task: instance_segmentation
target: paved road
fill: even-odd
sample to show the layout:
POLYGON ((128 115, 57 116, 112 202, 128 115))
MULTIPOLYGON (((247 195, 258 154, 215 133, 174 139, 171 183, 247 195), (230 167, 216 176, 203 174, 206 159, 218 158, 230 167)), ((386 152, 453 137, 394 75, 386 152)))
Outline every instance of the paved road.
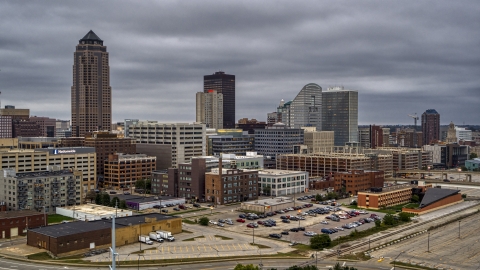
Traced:
MULTIPOLYGON (((315 266, 315 260, 295 259, 281 260, 267 259, 265 260, 249 260, 241 261, 219 262, 211 262, 182 265, 168 266, 151 266, 139 267, 143 269, 182 270, 202 269, 205 270, 232 270, 238 263, 247 264, 252 264, 256 265, 263 264, 263 269, 277 268, 279 270, 284 270, 291 266, 307 263, 315 266)), ((61 265, 47 265, 16 261, 3 258, 0 258, 0 270, 40 270, 63 269, 83 270, 104 269, 109 269, 108 266, 102 267, 76 267, 61 265)), ((353 266, 360 270, 389 270, 393 267, 387 263, 367 262, 360 262, 356 263, 348 262, 340 262, 340 264, 345 264, 347 266, 353 266)), ((335 261, 318 261, 317 264, 319 269, 327 269, 335 264, 335 261)), ((137 269, 137 265, 130 267, 122 267, 119 269, 137 269)), ((403 269, 405 268, 396 267, 396 269, 403 269)))

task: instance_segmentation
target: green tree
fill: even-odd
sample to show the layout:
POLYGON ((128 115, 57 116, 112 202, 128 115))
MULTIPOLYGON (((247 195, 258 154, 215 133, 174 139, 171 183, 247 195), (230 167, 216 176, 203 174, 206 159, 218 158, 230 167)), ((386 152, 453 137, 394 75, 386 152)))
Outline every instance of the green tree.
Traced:
POLYGON ((107 193, 103 193, 101 196, 101 201, 102 205, 106 206, 110 206, 110 195, 107 193))
POLYGON ((461 171, 468 171, 467 167, 463 166, 461 166, 461 171))
POLYGON ((386 214, 383 219, 383 223, 386 225, 394 225, 395 221, 395 220, 392 214, 386 214))
POLYGON ((238 263, 234 269, 235 270, 259 270, 259 267, 257 266, 255 266, 252 264, 245 265, 239 264, 238 263))
POLYGON ((409 222, 411 219, 411 215, 413 215, 408 213, 402 212, 398 214, 399 217, 401 221, 405 222, 409 222))
POLYGON ((96 192, 92 190, 88 192, 87 193, 85 197, 85 199, 90 201, 91 204, 92 202, 92 201, 96 199, 96 195, 98 194, 94 193, 96 192))
POLYGON ((100 205, 102 204, 102 195, 99 193, 97 193, 95 197, 95 204, 100 205))
POLYGON ((199 224, 203 226, 208 226, 209 222, 209 218, 207 217, 203 217, 199 219, 199 224))
POLYGON ((411 199, 412 202, 417 203, 420 201, 419 196, 415 194, 414 194, 411 199))
POLYGON ((301 266, 293 265, 295 266, 292 266, 286 269, 289 270, 318 270, 318 268, 317 267, 313 265, 301 266))
POLYGON ((379 220, 375 220, 375 227, 380 227, 381 225, 381 221, 379 220))
POLYGON ((461 194, 462 198, 465 198, 463 199, 467 198, 467 194, 462 194, 462 196, 461 194))
POLYGON ((473 159, 478 158, 478 155, 475 153, 471 153, 469 157, 469 159, 473 159))
POLYGON ((315 199, 317 201, 323 201, 323 196, 320 194, 316 194, 315 199))
POLYGON ((119 208, 122 209, 128 209, 128 207, 125 200, 120 200, 119 208))
POLYGON ((335 266, 333 268, 331 267, 330 266, 329 270, 358 270, 357 268, 353 267, 345 266, 341 266, 340 263, 337 262, 335 266))
POLYGON ((117 197, 113 197, 115 198, 112 198, 110 202, 110 206, 113 207, 118 206, 116 207, 120 208, 120 199, 117 197))
POLYGON ((319 234, 317 235, 316 235, 311 238, 310 239, 310 247, 313 249, 322 249, 330 246, 331 242, 330 236, 326 234, 319 234))
POLYGON ((271 188, 271 186, 269 185, 267 185, 263 187, 263 191, 262 189, 264 195, 266 195, 270 196, 271 188))

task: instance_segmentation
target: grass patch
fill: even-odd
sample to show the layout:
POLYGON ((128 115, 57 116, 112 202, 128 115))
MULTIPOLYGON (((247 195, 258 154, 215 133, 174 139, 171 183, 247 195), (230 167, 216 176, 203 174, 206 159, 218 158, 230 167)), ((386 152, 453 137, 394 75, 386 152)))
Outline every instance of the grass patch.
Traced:
POLYGON ((143 249, 138 251, 133 252, 130 254, 140 254, 144 253, 145 250, 156 250, 156 247, 152 247, 152 248, 143 249))
POLYGON ((223 240, 233 240, 233 238, 231 238, 219 235, 215 235, 215 237, 221 238, 223 240))
POLYGON ((46 252, 40 252, 42 253, 38 253, 32 254, 27 256, 28 259, 33 260, 52 260, 52 259, 48 253, 46 252))
POLYGON ((259 244, 250 243, 250 245, 255 246, 256 246, 261 249, 272 248, 270 247, 265 245, 259 244))
POLYGON ((359 209, 368 211, 377 212, 388 214, 395 214, 401 212, 402 208, 410 208, 410 209, 414 208, 418 208, 419 204, 417 203, 406 203, 408 204, 403 204, 381 209, 376 209, 362 208, 355 205, 344 205, 348 208, 353 209, 359 209))
POLYGON ((73 218, 57 214, 50 214, 52 215, 48 215, 47 220, 48 224, 57 223, 59 223, 63 221, 64 220, 69 220, 67 221, 74 220, 73 218))
POLYGON ((184 223, 194 225, 198 223, 195 223, 195 222, 188 219, 183 219, 182 223, 183 221, 184 223))
POLYGON ((183 241, 195 241, 195 239, 201 239, 206 237, 204 236, 200 236, 198 237, 190 238, 182 240, 183 241))
POLYGON ((407 263, 399 262, 390 262, 391 265, 395 264, 395 266, 400 266, 411 267, 417 269, 436 270, 434 269, 436 268, 432 268, 424 266, 415 265, 407 263))
POLYGON ((367 261, 367 260, 371 259, 371 257, 367 255, 366 256, 364 252, 357 252, 359 253, 347 254, 343 255, 339 257, 340 259, 353 260, 367 261))
POLYGON ((186 230, 182 230, 182 233, 187 233, 192 234, 193 232, 186 230))
POLYGON ((403 208, 413 209, 417 209, 419 207, 419 203, 409 203, 411 204, 404 205, 403 208))
POLYGON ((359 231, 355 229, 350 231, 350 234, 345 236, 338 237, 337 239, 332 240, 331 245, 331 247, 338 245, 341 245, 348 242, 357 240, 385 230, 408 223, 408 222, 397 221, 399 222, 394 225, 385 225, 383 224, 379 227, 373 227, 365 230, 359 231))

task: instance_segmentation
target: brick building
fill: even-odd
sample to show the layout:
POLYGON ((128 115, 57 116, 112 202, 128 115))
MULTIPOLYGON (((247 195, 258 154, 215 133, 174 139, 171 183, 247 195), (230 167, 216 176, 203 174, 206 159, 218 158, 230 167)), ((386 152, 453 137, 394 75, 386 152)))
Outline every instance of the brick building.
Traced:
MULTIPOLYGON (((55 225, 29 230, 27 236, 27 245, 44 249, 59 257, 83 253, 89 250, 100 248, 108 248, 111 244, 111 219, 104 220, 85 222, 78 221, 55 225)), ((116 247, 138 242, 139 235, 148 235, 149 232, 157 230, 164 230, 169 231, 173 234, 182 233, 182 225, 181 218, 177 217, 167 216, 156 213, 147 214, 124 217, 115 219, 116 247)))
POLYGON ((116 153, 131 154, 136 154, 136 149, 135 140, 128 138, 118 138, 117 135, 110 132, 95 132, 92 134, 87 134, 84 142, 86 147, 94 147, 95 149, 97 160, 97 167, 98 183, 101 187, 103 185, 104 177, 105 161, 108 160, 109 156, 116 153))
POLYGON ((399 185, 383 188, 373 188, 369 191, 364 191, 358 192, 358 207, 363 208, 367 208, 378 209, 386 207, 389 207, 401 204, 405 204, 411 201, 412 195, 412 185, 408 184, 399 185))
POLYGON ((56 137, 56 119, 47 117, 42 117, 32 116, 31 118, 30 116, 30 121, 35 123, 39 125, 42 133, 41 137, 56 137))
POLYGON ((210 172, 205 174, 205 194, 207 201, 210 201, 217 205, 222 205, 227 203, 240 202, 257 199, 259 191, 258 184, 258 170, 223 169, 220 165, 219 169, 214 169, 210 172))
POLYGON ((0 211, 0 239, 7 239, 21 235, 26 235, 27 229, 36 228, 41 226, 45 226, 45 217, 44 213, 35 211, 27 210, 20 211, 0 211))
POLYGON ((151 173, 155 170, 156 162, 156 157, 148 156, 144 154, 128 155, 119 153, 109 155, 108 160, 105 161, 104 166, 104 186, 112 187, 116 189, 125 188, 129 188, 135 186, 135 181, 143 179, 147 179, 151 177, 151 173))
POLYGON ((384 173, 381 171, 352 170, 347 172, 334 172, 333 176, 335 184, 334 191, 340 191, 344 190, 348 193, 356 196, 358 192, 367 190, 373 187, 383 187, 384 181, 384 173))

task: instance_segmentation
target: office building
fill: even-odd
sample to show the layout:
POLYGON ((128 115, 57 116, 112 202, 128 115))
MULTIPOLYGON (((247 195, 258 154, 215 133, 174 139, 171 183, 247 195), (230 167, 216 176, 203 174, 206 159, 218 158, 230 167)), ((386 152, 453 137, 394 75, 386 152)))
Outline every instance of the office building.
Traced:
POLYGON ((264 195, 271 196, 282 196, 301 193, 308 191, 309 183, 309 179, 308 172, 300 171, 294 171, 271 169, 264 170, 258 171, 259 192, 264 195))
POLYGON ((422 127, 423 139, 422 138, 423 145, 426 145, 438 142, 440 139, 440 114, 434 109, 427 109, 422 115, 421 119, 422 123, 422 127))
POLYGON ((391 128, 382 128, 383 140, 383 147, 389 147, 391 142, 390 129, 391 128))
POLYGON ((47 213, 55 213, 56 207, 62 207, 68 205, 75 205, 81 203, 82 193, 81 185, 82 177, 82 172, 70 170, 62 170, 57 166, 52 166, 49 171, 38 171, 26 173, 16 173, 14 169, 6 169, 0 170, 0 198, 7 203, 7 210, 28 210, 44 211, 47 213))
POLYGON ((211 135, 207 136, 207 155, 231 154, 244 155, 248 152, 252 152, 254 149, 254 135, 246 134, 243 130, 239 129, 217 129, 217 135, 211 135))
POLYGON ((357 205, 362 208, 373 209, 379 209, 407 203, 411 202, 412 194, 412 185, 408 184, 398 185, 384 188, 373 188, 369 191, 362 191, 358 192, 357 205))
POLYGON ((312 153, 323 152, 331 150, 334 146, 334 131, 317 131, 315 127, 301 127, 304 131, 304 144, 307 148, 307 153, 312 153))
POLYGON ((109 187, 115 189, 131 188, 134 187, 137 180, 148 179, 151 177, 151 173, 156 169, 156 157, 148 156, 144 154, 126 154, 118 153, 116 154, 110 154, 104 164, 104 187, 109 187))
POLYGON ((254 200, 258 198, 258 171, 254 170, 226 169, 219 167, 221 168, 212 169, 212 171, 205 174, 205 192, 206 200, 218 205, 237 202, 243 202, 249 200, 254 200))
POLYGON ((71 129, 70 120, 63 120, 57 119, 55 125, 57 130, 67 130, 71 129))
POLYGON ((56 137, 56 128, 57 120, 53 118, 44 117, 30 116, 30 121, 35 123, 39 125, 42 133, 41 137, 56 137))
POLYGON ((267 126, 273 126, 275 123, 280 122, 282 121, 280 120, 279 119, 279 115, 281 116, 281 114, 276 113, 278 112, 270 112, 272 113, 267 113, 267 126))
POLYGON ((124 129, 124 137, 127 138, 130 136, 129 133, 129 127, 136 124, 141 120, 137 119, 126 119, 125 118, 123 127, 124 129))
POLYGON ((340 192, 347 193, 351 195, 357 195, 359 191, 364 191, 368 190, 373 187, 383 187, 384 183, 384 171, 356 170, 352 170, 347 172, 337 172, 333 173, 334 183, 334 187, 335 191, 340 192))
POLYGON ((196 122, 205 124, 207 128, 222 129, 223 127, 223 94, 219 93, 215 90, 208 90, 208 93, 197 92, 196 97, 196 122))
POLYGON ((358 137, 359 135, 358 142, 359 142, 361 147, 366 148, 370 148, 370 142, 371 138, 370 133, 370 128, 368 127, 359 127, 358 130, 358 137))
POLYGON ((379 126, 374 125, 370 125, 370 148, 374 149, 378 147, 382 147, 384 146, 383 135, 383 129, 379 126))
POLYGON ((64 148, 61 147, 57 148, 47 148, 30 150, 22 149, 15 149, 7 151, 0 151, 0 161, 3 169, 13 168, 18 173, 44 171, 48 171, 51 166, 57 166, 61 169, 70 169, 77 170, 82 172, 82 194, 85 195, 87 191, 94 190, 96 187, 96 157, 94 148, 86 147, 76 147, 64 148))
POLYGON ((11 116, 12 120, 21 120, 28 121, 30 116, 29 111, 30 113, 29 109, 18 109, 14 107, 16 106, 10 105, 5 105, 5 107, 4 109, 0 109, 0 115, 5 116, 11 116))
POLYGON ((420 148, 401 148, 397 147, 393 148, 383 147, 378 147, 380 148, 369 150, 364 150, 364 153, 369 154, 375 154, 392 155, 392 165, 394 170, 424 170, 429 168, 433 166, 433 154, 431 151, 423 150, 420 148))
POLYGON ((427 151, 432 152, 432 160, 434 168, 447 168, 445 169, 460 167, 465 165, 465 161, 468 159, 469 153, 469 145, 460 145, 456 143, 451 144, 441 145, 437 144, 431 145, 424 145, 423 150, 427 151))
POLYGON ((107 161, 110 155, 117 153, 130 154, 136 154, 136 148, 135 141, 130 138, 118 138, 117 135, 110 132, 95 132, 86 134, 84 145, 87 147, 91 147, 95 148, 97 165, 98 185, 102 188, 104 181, 104 177, 105 161, 107 161))
MULTIPOLYGON (((199 156, 204 156, 206 153, 206 128, 204 124, 192 123, 160 123, 156 121, 139 121, 138 123, 129 126, 129 134, 130 138, 135 139, 137 144, 148 144, 143 148, 138 149, 142 149, 142 153, 152 156, 158 156, 154 153, 143 150, 151 145, 165 145, 165 148, 168 148, 171 154, 171 165, 169 166, 176 167, 180 163, 188 162, 192 157, 199 156)), ((156 166, 159 170, 168 168, 156 166)))
POLYGON ((334 131, 335 135, 335 146, 343 146, 348 142, 358 142, 358 91, 346 90, 342 87, 331 87, 322 93, 322 126, 321 130, 326 131, 334 131))
POLYGON ((236 117, 235 114, 236 109, 235 105, 236 101, 235 96, 236 96, 235 89, 235 75, 226 74, 222 71, 218 71, 211 75, 204 75, 204 93, 208 93, 212 90, 219 94, 223 94, 223 128, 235 128, 236 117))
POLYGON ((294 145, 300 145, 304 144, 304 130, 300 128, 296 129, 292 129, 288 127, 282 123, 278 123, 270 127, 265 128, 267 129, 255 129, 255 151, 264 156, 268 156, 274 159, 279 155, 293 153, 294 145))
POLYGON ((459 142, 460 140, 465 141, 471 141, 472 139, 472 130, 468 130, 465 128, 455 127, 456 135, 456 136, 459 142))
POLYGON ((107 47, 103 45, 103 42, 91 29, 79 42, 74 53, 73 76, 73 84, 71 88, 71 117, 72 133, 74 137, 83 137, 88 133, 96 131, 110 130, 112 119, 112 107, 109 64, 109 56, 107 51, 107 47))
POLYGON ((392 154, 371 154, 351 153, 325 152, 324 153, 306 154, 286 154, 277 156, 276 165, 277 169, 286 170, 307 171, 310 178, 324 177, 337 172, 346 172, 354 170, 376 170, 385 172, 385 177, 391 177, 393 173, 392 158, 392 154))
POLYGON ((269 115, 270 121, 272 127, 275 123, 282 123, 291 128, 314 127, 318 130, 322 130, 321 120, 322 122, 322 88, 318 85, 314 83, 309 83, 302 88, 295 98, 291 101, 286 102, 282 99, 277 109, 276 121, 273 114, 269 115))
POLYGON ((255 134, 255 129, 265 129, 267 125, 267 123, 262 121, 259 121, 255 119, 241 118, 243 119, 238 120, 238 124, 237 122, 236 127, 237 129, 241 129, 244 131, 248 132, 248 134, 255 134))
POLYGON ((0 138, 13 138, 12 127, 12 116, 8 115, 0 115, 0 138))

